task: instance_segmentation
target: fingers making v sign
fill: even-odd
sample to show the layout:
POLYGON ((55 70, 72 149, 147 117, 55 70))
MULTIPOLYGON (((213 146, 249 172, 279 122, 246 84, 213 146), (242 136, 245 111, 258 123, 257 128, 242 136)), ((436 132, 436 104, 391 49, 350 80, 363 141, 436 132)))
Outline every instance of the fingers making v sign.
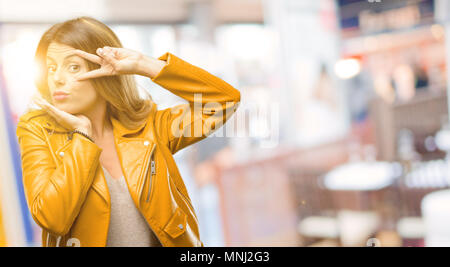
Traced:
POLYGON ((81 50, 76 49, 75 54, 101 66, 100 68, 84 73, 78 76, 76 80, 83 80, 100 77, 127 74, 136 74, 139 62, 142 59, 143 55, 139 52, 130 49, 122 48, 118 48, 106 46, 102 48, 98 48, 96 52, 98 55, 91 54, 81 50))

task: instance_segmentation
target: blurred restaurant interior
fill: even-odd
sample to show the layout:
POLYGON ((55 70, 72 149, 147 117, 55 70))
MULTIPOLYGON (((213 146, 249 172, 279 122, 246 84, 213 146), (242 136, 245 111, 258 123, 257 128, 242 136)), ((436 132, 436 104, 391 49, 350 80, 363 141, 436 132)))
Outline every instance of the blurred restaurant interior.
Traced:
MULTIPOLYGON (((30 107, 31 97, 36 93, 33 58, 40 36, 51 24, 82 15, 91 16, 106 23, 119 37, 125 47, 137 50, 156 58, 168 51, 226 81, 241 92, 241 106, 230 121, 215 134, 177 153, 175 157, 199 218, 200 233, 205 246, 320 246, 343 247, 366 246, 397 246, 401 247, 450 246, 450 127, 448 102, 450 46, 450 1, 446 0, 174 0, 40 0, 0 0, 0 145, 2 152, 0 156, 0 246, 40 246, 40 230, 30 216, 23 192, 20 159, 15 133, 18 118, 30 107)), ((144 78, 136 76, 139 86, 149 91, 161 110, 185 101, 144 78)))

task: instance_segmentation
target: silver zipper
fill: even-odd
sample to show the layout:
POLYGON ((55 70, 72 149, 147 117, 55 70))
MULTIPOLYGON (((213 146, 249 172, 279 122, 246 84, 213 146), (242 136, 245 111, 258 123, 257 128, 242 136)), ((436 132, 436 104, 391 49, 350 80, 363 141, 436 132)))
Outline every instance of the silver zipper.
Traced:
MULTIPOLYGON (((154 151, 155 147, 156 149, 156 144, 154 144, 150 153, 150 160, 151 160, 150 164, 147 164, 147 166, 145 172, 144 180, 142 183, 142 187, 140 191, 139 200, 140 201, 145 185, 145 181, 148 173, 149 166, 150 166, 151 170, 151 175, 156 173, 155 163, 153 159, 154 151)), ((163 245, 164 247, 163 243, 151 226, 146 219, 145 221, 153 233, 154 235, 158 240, 162 247, 163 245)), ((151 178, 153 177, 150 177, 149 186, 149 191, 150 193, 151 183, 151 178)), ((147 201, 148 203, 148 199, 147 197, 147 201)))
MULTIPOLYGON (((139 196, 139 201, 141 198, 143 190, 144 192, 145 181, 148 174, 148 171, 150 164, 147 164, 146 169, 144 173, 144 177, 143 180, 142 185, 139 196)), ((151 150, 150 155, 150 159, 152 159, 155 147, 156 147, 156 144, 154 144, 152 149, 151 150)))
MULTIPOLYGON (((156 174, 156 164, 154 160, 153 159, 153 153, 151 156, 151 162, 150 167, 151 171, 150 176, 148 193, 147 197, 146 202, 149 202, 150 198, 151 189, 152 185, 152 176, 156 174)), ((163 245, 163 244, 158 236, 155 231, 154 232, 150 224, 146 221, 149 227, 153 232, 154 235, 158 240, 161 245, 162 247, 163 245)), ((145 186, 145 182, 144 180, 144 184, 145 186)), ((146 173, 147 175, 147 172, 146 173)))
POLYGON ((150 176, 148 192, 146 202, 149 202, 150 198, 151 191, 152 185, 153 175, 157 174, 156 173, 156 165, 154 160, 152 158, 151 163, 151 172, 150 176))

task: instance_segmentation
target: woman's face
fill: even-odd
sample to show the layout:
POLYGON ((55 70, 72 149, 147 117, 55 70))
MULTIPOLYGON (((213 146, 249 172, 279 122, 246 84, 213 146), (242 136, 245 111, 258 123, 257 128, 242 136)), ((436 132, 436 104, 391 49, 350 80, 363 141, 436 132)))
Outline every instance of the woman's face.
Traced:
POLYGON ((62 110, 72 114, 82 113, 93 107, 100 97, 92 85, 89 80, 77 81, 76 77, 83 73, 88 72, 86 61, 82 58, 74 54, 75 48, 62 44, 51 42, 48 48, 47 55, 47 64, 48 86, 50 91, 50 95, 53 101, 54 106, 62 110))

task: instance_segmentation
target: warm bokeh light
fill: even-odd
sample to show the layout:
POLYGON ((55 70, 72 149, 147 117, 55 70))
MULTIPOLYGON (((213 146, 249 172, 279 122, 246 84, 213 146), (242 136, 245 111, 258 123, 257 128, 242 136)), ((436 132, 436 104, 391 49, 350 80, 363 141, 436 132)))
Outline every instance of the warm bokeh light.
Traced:
POLYGON ((361 64, 359 60, 350 58, 351 59, 343 59, 338 61, 335 65, 335 71, 337 76, 341 79, 349 79, 354 77, 360 73, 361 71, 361 64))
POLYGON ((0 62, 4 65, 4 75, 6 84, 10 89, 8 93, 9 98, 12 109, 20 114, 24 111, 29 103, 31 98, 36 92, 35 79, 38 73, 38 67, 34 60, 35 50, 40 37, 40 32, 30 29, 25 28, 17 31, 13 42, 8 43, 1 51, 1 58, 0 62))

